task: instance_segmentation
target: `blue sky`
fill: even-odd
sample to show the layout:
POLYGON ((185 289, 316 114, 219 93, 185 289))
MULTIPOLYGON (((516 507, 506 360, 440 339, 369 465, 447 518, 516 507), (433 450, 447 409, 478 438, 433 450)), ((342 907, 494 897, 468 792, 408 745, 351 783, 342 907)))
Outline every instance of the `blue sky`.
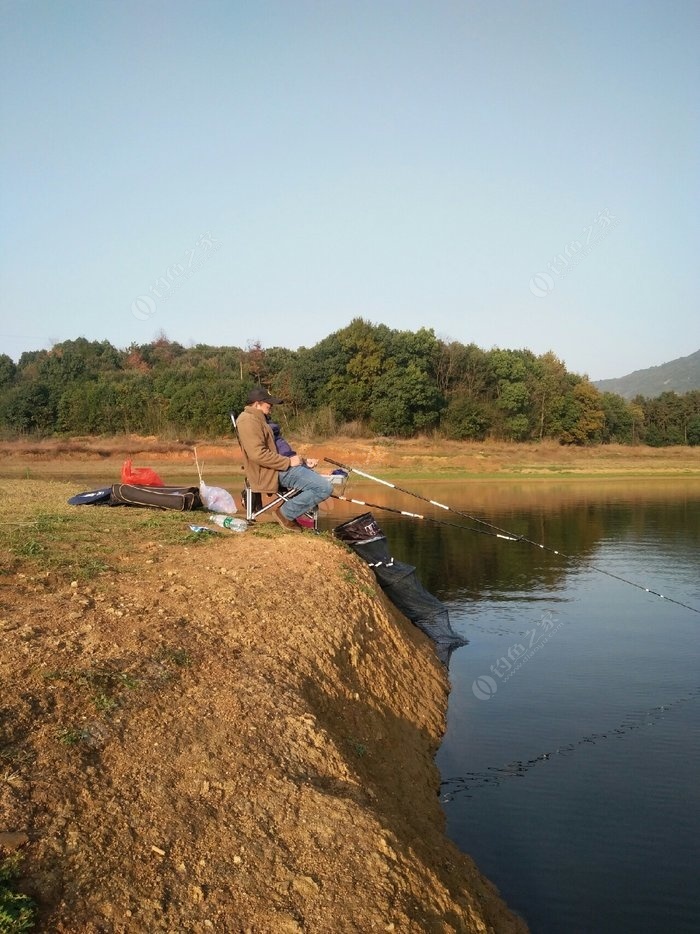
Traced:
POLYGON ((244 2, 209 0, 0 0, 1 174, 0 351, 13 356, 79 336, 127 347, 164 333, 173 341, 222 345, 310 346, 358 316, 399 329, 433 328, 439 337, 478 345, 553 350, 572 370, 600 380, 692 353, 700 348, 698 303, 700 6, 697 2, 417 2, 413 0, 244 2))

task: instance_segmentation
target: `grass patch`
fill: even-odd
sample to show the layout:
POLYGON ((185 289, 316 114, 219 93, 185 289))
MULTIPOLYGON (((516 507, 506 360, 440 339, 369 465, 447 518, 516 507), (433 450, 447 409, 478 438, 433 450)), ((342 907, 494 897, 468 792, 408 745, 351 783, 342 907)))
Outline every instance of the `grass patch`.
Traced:
POLYGON ((69 506, 67 501, 76 489, 63 481, 3 481, 3 495, 0 499, 0 552, 14 559, 11 571, 23 571, 27 565, 70 579, 89 580, 108 574, 127 572, 132 559, 150 548, 151 554, 159 546, 201 546, 205 539, 219 537, 197 535, 189 530, 189 524, 200 524, 206 519, 201 512, 185 513, 133 507, 69 506))
POLYGON ((119 688, 135 689, 141 682, 130 673, 111 668, 92 668, 49 672, 44 675, 45 680, 60 680, 79 684, 102 692, 119 688))
MULTIPOLYGON (((199 546, 215 541, 218 537, 216 534, 210 533, 199 533, 190 530, 185 536, 183 542, 188 545, 199 546)), ((194 524, 205 524, 203 523, 191 523, 194 524)))
MULTIPOLYGON (((45 681, 59 682, 72 689, 67 702, 75 717, 76 711, 89 717, 89 709, 86 704, 107 718, 118 710, 127 710, 129 706, 129 694, 135 691, 160 691, 164 685, 176 680, 184 669, 192 667, 194 659, 186 649, 176 646, 161 646, 149 656, 132 661, 127 671, 119 667, 119 663, 115 662, 83 669, 65 669, 46 672, 42 675, 45 681)), ((62 744, 70 746, 82 743, 94 745, 95 737, 91 730, 78 727, 67 727, 56 734, 62 744)))
POLYGON ((146 534, 150 537, 155 538, 162 544, 174 545, 191 544, 195 541, 200 545, 202 539, 216 536, 203 536, 192 533, 189 529, 189 524, 205 524, 203 514, 198 512, 190 512, 184 513, 177 511, 153 510, 136 510, 132 507, 122 507, 126 512, 132 511, 131 522, 135 536, 146 534), (138 511, 138 515, 132 514, 138 511))
POLYGON ((34 524, 37 532, 45 535, 49 535, 57 533, 63 527, 71 524, 71 517, 67 515, 59 514, 41 513, 35 520, 34 524))
POLYGON ((10 744, 0 750, 0 764, 4 767, 0 774, 0 781, 5 781, 7 777, 15 773, 21 766, 31 762, 34 758, 32 753, 15 745, 10 744))
POLYGON ((19 557, 34 557, 42 554, 46 549, 41 542, 34 538, 28 538, 18 543, 10 548, 11 553, 19 557))
POLYGON ((34 930, 37 914, 37 909, 35 903, 29 896, 16 891, 15 885, 21 874, 21 855, 15 854, 0 860, 0 934, 21 934, 34 930))
POLYGON ((59 730, 56 735, 58 739, 63 745, 70 746, 75 746, 90 740, 91 736, 90 731, 84 728, 70 727, 59 730))
POLYGON ((95 578, 102 574, 109 572, 116 572, 114 566, 98 558, 87 558, 83 561, 71 561, 66 569, 74 571, 74 576, 80 579, 87 580, 95 578))
POLYGON ((162 663, 171 663, 180 668, 189 667, 192 665, 192 659, 189 653, 184 649, 178 648, 162 647, 156 655, 156 660, 162 663))
POLYGON ((280 535, 287 534, 276 522, 263 522, 259 523, 255 522, 249 527, 249 532, 252 532, 256 537, 266 539, 271 539, 279 537, 280 535))
POLYGON ((364 758, 368 753, 368 746, 364 743, 352 737, 349 737, 349 741, 354 755, 358 758, 364 758))
MULTIPOLYGON (((113 668, 96 668, 56 671, 45 673, 43 678, 48 681, 59 681, 78 686, 84 693, 88 693, 96 710, 103 714, 111 714, 121 706, 121 697, 124 691, 131 691, 141 686, 142 681, 130 673, 113 668)), ((66 745, 72 745, 89 738, 89 733, 82 735, 85 731, 68 729, 59 732, 59 740, 66 745)))
POLYGON ((114 711, 118 706, 117 700, 112 696, 104 692, 98 692, 94 699, 94 703, 96 708, 99 712, 108 714, 114 711))
POLYGON ((183 648, 167 646, 161 646, 153 657, 153 664, 149 670, 149 681, 155 689, 172 682, 180 676, 184 670, 193 666, 193 659, 189 652, 183 648))
POLYGON ((357 587, 358 590, 368 596, 373 597, 377 595, 375 589, 366 584, 359 581, 354 569, 348 565, 343 563, 340 568, 341 578, 346 582, 357 587))

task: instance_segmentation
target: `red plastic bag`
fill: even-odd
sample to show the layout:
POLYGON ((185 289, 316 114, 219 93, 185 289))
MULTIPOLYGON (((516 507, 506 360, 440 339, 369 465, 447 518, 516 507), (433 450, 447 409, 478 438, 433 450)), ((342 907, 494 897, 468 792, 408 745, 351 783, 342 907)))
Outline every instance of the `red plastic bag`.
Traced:
POLYGON ((150 468, 132 468, 132 459, 126 459, 123 464, 121 474, 121 483, 126 484, 140 486, 154 486, 161 487, 165 485, 157 473, 150 468))

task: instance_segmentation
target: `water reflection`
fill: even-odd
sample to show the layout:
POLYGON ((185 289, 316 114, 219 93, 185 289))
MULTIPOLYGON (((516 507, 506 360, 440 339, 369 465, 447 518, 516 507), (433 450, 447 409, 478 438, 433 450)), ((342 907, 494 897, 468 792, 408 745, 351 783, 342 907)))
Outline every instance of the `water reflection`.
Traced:
MULTIPOLYGON (((438 755, 449 834, 498 885, 507 902, 525 916, 534 934, 594 931, 601 934, 697 931, 700 897, 692 878, 700 857, 700 751, 698 747, 700 684, 696 667, 698 615, 595 571, 592 565, 700 608, 700 482, 628 483, 430 484, 417 491, 571 555, 572 561, 524 543, 504 541, 375 511, 396 557, 415 565, 424 584, 449 605, 453 626, 471 641, 452 656, 448 730, 438 755), (538 653, 525 659, 519 648, 547 617, 552 619, 551 636, 538 653), (509 652, 523 664, 505 672, 509 652)), ((364 485, 358 498, 445 518, 445 513, 380 487, 364 485)))
MULTIPOLYGON (((642 551, 648 544, 648 578, 635 582, 648 587, 661 558, 678 555, 679 549, 697 554, 700 544, 700 523, 697 516, 700 481, 665 482, 639 481, 619 482, 506 484, 500 483, 416 483, 411 490, 548 547, 544 550, 524 542, 510 542, 467 530, 472 521, 376 484, 352 484, 346 495, 393 509, 405 509, 442 521, 465 524, 463 528, 404 518, 376 509, 375 516, 384 529, 396 558, 418 566, 424 585, 442 599, 480 600, 487 595, 493 599, 509 600, 528 591, 547 590, 552 598, 566 586, 567 575, 577 572, 576 561, 599 564, 601 559, 612 562, 607 571, 621 573, 617 553, 601 554, 601 545, 632 543, 642 551), (553 549, 573 558, 573 562, 546 549, 553 549)), ((335 502, 325 519, 330 525, 362 510, 359 506, 335 502)))

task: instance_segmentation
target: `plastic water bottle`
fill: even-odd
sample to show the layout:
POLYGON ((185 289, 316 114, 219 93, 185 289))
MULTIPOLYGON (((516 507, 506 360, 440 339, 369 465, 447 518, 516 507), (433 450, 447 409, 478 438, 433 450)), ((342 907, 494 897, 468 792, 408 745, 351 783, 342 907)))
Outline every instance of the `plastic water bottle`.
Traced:
POLYGON ((228 530, 238 532, 245 532, 248 528, 248 524, 246 520, 232 516, 217 514, 208 516, 208 521, 228 530))

